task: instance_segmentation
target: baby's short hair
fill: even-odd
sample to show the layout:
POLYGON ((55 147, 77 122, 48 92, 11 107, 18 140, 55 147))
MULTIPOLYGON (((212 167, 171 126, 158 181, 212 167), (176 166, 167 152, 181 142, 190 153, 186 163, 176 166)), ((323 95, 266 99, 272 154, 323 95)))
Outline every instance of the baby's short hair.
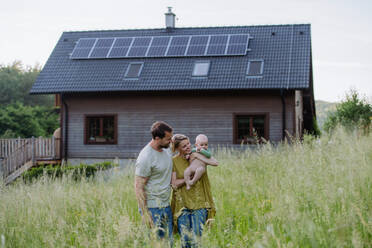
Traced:
POLYGON ((208 143, 208 137, 207 136, 203 134, 200 134, 196 136, 195 143, 199 143, 201 139, 202 140, 206 140, 208 143))

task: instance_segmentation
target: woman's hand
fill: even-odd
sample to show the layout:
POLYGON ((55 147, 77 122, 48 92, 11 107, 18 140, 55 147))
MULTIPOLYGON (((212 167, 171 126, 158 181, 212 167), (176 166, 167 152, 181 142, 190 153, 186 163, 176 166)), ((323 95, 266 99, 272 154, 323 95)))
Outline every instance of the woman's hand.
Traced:
POLYGON ((172 172, 171 187, 175 190, 176 190, 184 185, 185 185, 185 181, 182 177, 182 179, 177 179, 176 172, 172 172))

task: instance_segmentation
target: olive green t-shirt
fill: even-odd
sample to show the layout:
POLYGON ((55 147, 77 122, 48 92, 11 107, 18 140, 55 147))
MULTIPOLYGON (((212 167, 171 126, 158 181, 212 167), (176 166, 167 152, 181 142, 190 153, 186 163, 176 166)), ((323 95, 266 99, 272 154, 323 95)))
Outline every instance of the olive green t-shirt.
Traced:
MULTIPOLYGON (((177 219, 180 215, 183 208, 194 209, 208 208, 208 219, 213 218, 215 214, 215 208, 211 192, 211 188, 207 172, 207 170, 198 181, 188 190, 183 186, 172 192, 171 206, 174 217, 175 224, 177 223, 177 219)), ((173 158, 173 172, 176 172, 177 179, 183 179, 185 170, 189 165, 189 161, 178 155, 173 158)))

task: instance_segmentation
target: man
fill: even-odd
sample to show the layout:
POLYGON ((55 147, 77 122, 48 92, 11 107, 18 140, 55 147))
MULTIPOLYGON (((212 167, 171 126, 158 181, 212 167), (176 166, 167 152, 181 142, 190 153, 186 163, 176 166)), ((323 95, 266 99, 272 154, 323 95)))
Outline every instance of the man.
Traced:
POLYGON ((172 128, 165 122, 158 121, 153 124, 151 128, 152 139, 140 152, 136 162, 135 179, 135 193, 142 216, 142 221, 150 228, 156 227, 158 238, 164 238, 167 231, 168 233, 168 237, 172 242, 172 236, 173 222, 172 213, 169 205, 171 190, 170 181, 171 183, 172 165, 172 154, 169 148, 172 137, 172 128))

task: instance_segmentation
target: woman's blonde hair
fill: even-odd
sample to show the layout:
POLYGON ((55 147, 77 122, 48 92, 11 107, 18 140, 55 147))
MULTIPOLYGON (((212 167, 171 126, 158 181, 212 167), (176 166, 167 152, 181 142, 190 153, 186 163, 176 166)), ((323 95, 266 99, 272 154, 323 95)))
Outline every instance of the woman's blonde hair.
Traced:
POLYGON ((180 134, 175 134, 172 138, 172 143, 173 143, 172 147, 172 151, 175 152, 179 145, 183 140, 189 139, 186 135, 180 134))

